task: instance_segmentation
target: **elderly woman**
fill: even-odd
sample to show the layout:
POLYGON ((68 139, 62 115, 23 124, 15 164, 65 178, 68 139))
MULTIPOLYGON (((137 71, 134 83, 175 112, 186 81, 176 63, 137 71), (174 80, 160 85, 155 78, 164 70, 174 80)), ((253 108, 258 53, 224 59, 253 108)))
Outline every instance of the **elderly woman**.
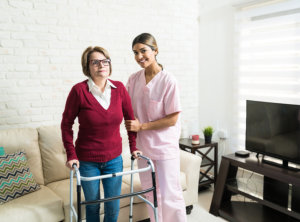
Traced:
MULTIPOLYGON (((121 82, 108 79, 112 71, 111 61, 108 53, 104 48, 96 46, 97 47, 89 47, 83 52, 81 61, 83 73, 88 77, 88 79, 73 86, 67 99, 61 125, 63 143, 67 154, 67 165, 70 169, 75 162, 79 168, 80 174, 85 177, 97 176, 119 172, 123 170, 123 162, 121 154, 122 150, 122 143, 120 133, 120 125, 124 117, 125 120, 133 120, 134 116, 130 98, 124 86, 121 82), (78 137, 74 147, 72 126, 76 117, 78 117, 79 127, 78 137)), ((114 177, 102 180, 105 198, 120 195, 121 189, 121 177, 114 177)), ((82 181, 82 185, 86 201, 100 199, 100 180, 82 181)), ((104 203, 104 209, 105 213, 104 222, 116 222, 119 214, 119 199, 104 203)), ((100 221, 99 216, 100 204, 86 205, 86 222, 96 222, 100 221)), ((131 154, 137 158, 136 137, 136 132, 128 132, 131 154)))

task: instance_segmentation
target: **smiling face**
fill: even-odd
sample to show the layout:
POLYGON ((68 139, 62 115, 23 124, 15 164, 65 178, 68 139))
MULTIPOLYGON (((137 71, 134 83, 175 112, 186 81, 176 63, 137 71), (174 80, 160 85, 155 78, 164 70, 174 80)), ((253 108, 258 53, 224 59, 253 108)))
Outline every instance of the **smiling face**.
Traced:
POLYGON ((102 53, 98 52, 94 52, 90 55, 89 62, 89 67, 90 75, 93 80, 96 78, 108 78, 108 77, 110 74, 110 63, 107 63, 106 59, 107 59, 102 53), (100 62, 96 60, 98 60, 103 60, 100 62))
POLYGON ((135 57, 135 59, 139 65, 143 68, 145 68, 149 67, 149 66, 157 63, 155 57, 157 55, 157 51, 152 50, 148 45, 140 43, 138 43, 133 46, 133 50, 135 57))

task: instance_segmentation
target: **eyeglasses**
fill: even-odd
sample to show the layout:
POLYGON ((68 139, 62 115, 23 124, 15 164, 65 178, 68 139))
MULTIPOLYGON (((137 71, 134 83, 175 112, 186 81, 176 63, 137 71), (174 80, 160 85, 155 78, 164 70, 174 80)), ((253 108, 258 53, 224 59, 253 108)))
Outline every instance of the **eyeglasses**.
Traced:
POLYGON ((110 59, 105 59, 101 60, 95 59, 94 60, 90 60, 90 63, 94 66, 99 66, 100 64, 100 63, 104 66, 109 66, 111 61, 110 59))

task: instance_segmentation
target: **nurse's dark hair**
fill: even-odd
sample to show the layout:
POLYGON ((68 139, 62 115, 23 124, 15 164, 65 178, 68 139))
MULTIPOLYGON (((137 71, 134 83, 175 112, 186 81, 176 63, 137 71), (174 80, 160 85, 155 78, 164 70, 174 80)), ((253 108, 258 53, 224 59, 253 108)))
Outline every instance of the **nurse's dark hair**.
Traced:
MULTIPOLYGON (((133 49, 134 45, 139 43, 144 44, 150 47, 153 51, 157 51, 158 53, 158 48, 155 38, 149 33, 143 33, 135 37, 132 43, 132 47, 133 49)), ((159 63, 158 64, 163 70, 163 66, 159 63)))

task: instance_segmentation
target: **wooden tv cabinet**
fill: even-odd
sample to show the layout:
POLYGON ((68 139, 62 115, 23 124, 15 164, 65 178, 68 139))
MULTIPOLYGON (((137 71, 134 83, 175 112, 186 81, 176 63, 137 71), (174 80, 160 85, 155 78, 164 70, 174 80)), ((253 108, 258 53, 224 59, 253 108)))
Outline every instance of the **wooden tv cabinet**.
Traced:
POLYGON ((300 171, 296 171, 275 166, 262 162, 261 158, 258 158, 253 154, 246 158, 238 157, 233 154, 222 156, 221 164, 219 170, 219 174, 215 188, 210 209, 210 213, 216 216, 220 216, 230 221, 246 222, 285 221, 300 221, 300 171), (260 195, 252 190, 247 190, 247 184, 251 178, 248 178, 244 184, 240 182, 242 179, 237 177, 237 172, 238 168, 242 168, 264 176, 261 183, 257 184, 257 186, 261 186, 262 194, 260 195), (234 200, 233 196, 240 195, 251 200, 250 202, 240 198, 240 200, 234 200))

